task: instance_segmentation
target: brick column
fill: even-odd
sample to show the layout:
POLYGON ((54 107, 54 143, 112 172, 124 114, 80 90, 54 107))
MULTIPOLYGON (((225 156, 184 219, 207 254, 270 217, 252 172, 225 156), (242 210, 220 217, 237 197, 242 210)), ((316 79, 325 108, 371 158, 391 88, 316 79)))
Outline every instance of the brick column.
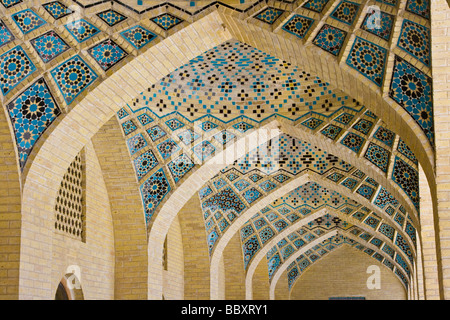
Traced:
POLYGON ((419 273, 423 271, 425 292, 425 299, 440 299, 439 290, 438 268, 436 252, 436 239, 433 212, 433 206, 431 194, 425 175, 421 166, 419 166, 420 199, 421 214, 420 216, 421 234, 421 251, 423 260, 422 263, 422 270, 419 269, 419 273))
POLYGON ((433 91, 436 137, 436 180, 437 215, 435 223, 437 246, 438 271, 442 278, 442 286, 440 294, 440 299, 450 299, 450 137, 449 133, 450 115, 449 110, 450 88, 450 11, 448 3, 444 0, 434 0, 429 2, 431 3, 431 19, 433 91))

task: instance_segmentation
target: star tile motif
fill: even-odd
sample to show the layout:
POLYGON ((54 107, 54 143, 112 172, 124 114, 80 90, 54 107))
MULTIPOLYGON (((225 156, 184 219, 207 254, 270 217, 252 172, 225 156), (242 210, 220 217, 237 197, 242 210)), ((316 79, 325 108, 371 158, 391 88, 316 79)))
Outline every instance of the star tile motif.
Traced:
POLYGON ((75 100, 78 95, 95 81, 98 77, 94 71, 84 61, 78 54, 53 69, 50 73, 57 84, 67 104, 69 104, 75 100))
POLYGON ((384 75, 387 52, 387 50, 364 39, 357 37, 348 56, 346 62, 349 66, 357 70, 367 78, 373 82, 378 86, 382 85, 384 75))
POLYGON ((4 7, 8 9, 22 2, 24 0, 0 0, 0 2, 4 7))
POLYGON ((166 31, 170 29, 183 22, 183 20, 173 15, 168 13, 164 13, 164 14, 158 16, 150 19, 152 21, 160 27, 166 31))
POLYGON ((30 42, 44 63, 48 63, 49 62, 58 56, 70 49, 70 47, 55 31, 51 30, 34 39, 30 40, 30 42))
POLYGON ((116 11, 111 9, 104 11, 96 14, 101 19, 107 24, 111 27, 116 25, 121 22, 127 19, 127 17, 116 11))
POLYGON ((54 2, 50 2, 43 5, 44 9, 56 20, 60 19, 74 12, 65 5, 58 1, 52 1, 54 2))
POLYGON ((303 39, 306 35, 310 29, 314 21, 313 19, 296 14, 284 25, 283 25, 282 29, 296 36, 301 39, 303 39))
POLYGON ((21 46, 17 46, 0 56, 0 89, 4 97, 9 92, 14 88, 26 78, 32 74, 37 69, 21 46))
POLYGON ((269 24, 273 24, 281 15, 284 11, 282 10, 270 7, 268 7, 259 13, 254 16, 257 19, 269 24))
POLYGON ((8 112, 16 139, 16 146, 18 150, 20 168, 23 170, 29 155, 37 141, 44 132, 54 121, 61 113, 61 112, 52 95, 44 79, 42 77, 30 86, 16 98, 7 105, 8 112))
POLYGON ((82 43, 90 39, 99 33, 100 33, 100 30, 96 27, 90 23, 83 19, 80 19, 69 23, 65 25, 65 27, 69 33, 73 36, 78 43, 82 43))
POLYGON ((0 47, 14 40, 15 38, 14 36, 2 20, 0 20, 0 47))
POLYGON ((395 55, 394 68, 389 92, 389 96, 404 108, 412 117, 421 128, 427 137, 431 145, 434 147, 434 121, 432 96, 432 80, 425 74, 406 61, 395 55))
POLYGON ((33 11, 30 9, 26 9, 11 15, 11 16, 13 20, 16 24, 23 34, 27 34, 36 29, 46 24, 46 21, 44 20, 33 11))
POLYGON ((111 68, 128 56, 128 53, 112 40, 111 39, 107 39, 89 49, 88 52, 101 67, 105 72, 111 68))
POLYGON ((157 37, 155 34, 144 28, 138 25, 133 27, 132 27, 120 33, 123 38, 133 46, 137 50, 141 49, 157 37))
POLYGON ((338 56, 343 46, 345 39, 347 35, 347 32, 327 24, 325 24, 321 29, 313 40, 313 44, 319 47, 335 56, 338 56))

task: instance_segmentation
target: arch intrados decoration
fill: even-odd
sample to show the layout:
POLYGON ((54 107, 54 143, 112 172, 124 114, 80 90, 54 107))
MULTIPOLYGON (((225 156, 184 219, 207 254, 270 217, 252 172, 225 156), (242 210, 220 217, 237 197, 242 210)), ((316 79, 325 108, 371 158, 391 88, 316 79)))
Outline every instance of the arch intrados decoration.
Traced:
MULTIPOLYGON (((287 270, 288 266, 300 256, 310 249, 319 244, 337 235, 337 231, 333 230, 325 234, 319 238, 302 248, 297 251, 286 260, 277 270, 273 276, 271 283, 270 282, 269 296, 271 300, 275 300, 275 290, 278 283, 282 276, 284 271, 287 270)), ((387 266, 383 264, 382 266, 394 274, 395 278, 401 283, 403 289, 408 292, 414 284, 408 279, 409 288, 406 288, 404 283, 395 275, 395 271, 391 269, 387 266)), ((311 263, 308 268, 308 269, 300 274, 295 280, 289 291, 290 294, 295 285, 300 279, 304 272, 308 272, 311 266, 313 266, 315 262, 311 263)), ((341 235, 351 240, 358 241, 354 236, 347 232, 343 231, 339 231, 339 235, 341 235)), ((337 248, 334 250, 339 250, 345 245, 357 250, 354 246, 344 242, 337 248)), ((366 247, 375 251, 382 255, 384 254, 378 250, 375 246, 371 245, 367 245, 366 247)))
MULTIPOLYGON (((22 205, 22 230, 35 230, 36 225, 42 226, 46 229, 51 229, 51 213, 60 181, 73 159, 88 141, 121 107, 145 89, 144 84, 154 81, 164 75, 160 72, 167 74, 208 49, 228 40, 229 36, 220 25, 220 19, 214 11, 202 20, 197 21, 185 28, 183 34, 188 38, 183 38, 178 34, 160 42, 122 68, 113 75, 100 84, 85 97, 61 120, 48 138, 43 141, 40 150, 34 150, 36 155, 27 174, 23 190, 22 205), (194 47, 189 51, 183 52, 176 44, 183 45, 184 41, 195 41, 198 52, 193 52, 194 47), (164 61, 170 56, 170 62, 163 65, 158 61, 164 61)), ((25 256, 38 257, 37 262, 46 256, 51 257, 51 253, 45 250, 52 250, 44 247, 40 250, 28 248, 21 241, 21 269, 24 268, 25 256)), ((47 282, 40 273, 36 273, 28 283, 40 287, 39 283, 47 282)), ((23 284, 24 278, 20 277, 20 289, 19 296, 27 296, 27 285, 23 284)), ((51 297, 53 293, 44 290, 40 294, 46 297, 51 297)), ((51 242, 47 235, 43 238, 51 242)))
MULTIPOLYGON (((154 80, 163 74, 154 68, 155 75, 142 68, 133 66, 144 62, 151 61, 163 69, 162 73, 175 69, 175 65, 179 65, 185 61, 177 60, 181 51, 174 48, 178 40, 183 41, 179 35, 175 34, 158 44, 152 49, 148 50, 148 58, 142 55, 133 60, 125 67, 106 80, 79 102, 59 124, 39 149, 27 175, 24 190, 24 207, 22 211, 24 220, 30 223, 35 212, 45 212, 49 202, 36 200, 40 195, 35 194, 36 190, 42 190, 42 194, 50 195, 56 194, 58 182, 52 180, 59 181, 58 177, 62 176, 72 160, 87 141, 126 101, 130 101, 134 96, 128 92, 136 92, 144 88, 147 81, 138 82, 140 80, 147 79, 154 80), (171 56, 173 65, 162 65, 156 61, 166 61, 158 50, 175 53, 171 56), (118 79, 122 87, 126 83, 132 83, 120 91, 117 85, 111 85, 118 79), (53 164, 56 154, 59 158, 58 165, 53 164), (99 97, 103 99, 104 105, 98 106, 99 97), (136 80, 132 80, 127 74, 132 74, 136 80), (30 208, 32 202, 36 209, 30 208), (86 115, 86 109, 90 112, 89 116, 86 115)), ((224 37, 219 40, 223 41, 231 35, 224 32, 217 13, 213 12, 208 17, 213 16, 214 21, 203 22, 204 26, 208 25, 211 36, 209 40, 217 39, 217 35, 224 37)), ((423 156, 422 143, 416 143, 410 147, 421 157, 429 179, 432 171, 423 156)), ((408 126, 402 126, 402 130, 413 140, 418 138, 410 131, 408 126)), ((371 94, 375 101, 366 103, 369 109, 378 102, 376 94, 371 94)), ((392 107, 391 115, 402 112, 392 107)), ((198 22, 186 27, 184 34, 193 26, 198 22)), ((255 41, 244 41, 253 45, 255 41)), ((226 13, 221 17, 230 18, 226 13)), ((206 36, 203 30, 198 33, 206 36)), ((352 91, 347 87, 344 92, 352 91)), ((206 45, 201 50, 207 50, 206 45)), ((281 56, 287 56, 280 51, 281 56)), ((45 220, 45 214, 40 217, 45 220)))
MULTIPOLYGON (((258 265, 265 259, 267 254, 271 248, 284 238, 300 229, 301 227, 306 225, 311 221, 328 213, 333 216, 340 218, 344 221, 348 222, 362 230, 383 239, 385 243, 387 242, 394 246, 392 242, 388 239, 374 230, 372 230, 359 221, 354 221, 346 215, 338 211, 331 208, 323 208, 305 217, 291 225, 267 242, 257 254, 252 259, 246 271, 246 299, 251 300, 253 296, 253 291, 252 282, 253 276, 258 265)), ((342 234, 352 236, 352 239, 369 247, 380 254, 390 262, 397 267, 399 267, 398 263, 383 253, 381 249, 369 243, 363 243, 347 231, 343 230, 338 230, 342 234)), ((314 246, 308 243, 295 251, 294 255, 301 250, 306 251, 314 246)), ((330 235, 328 234, 338 229, 331 229, 321 236, 321 238, 330 235)), ((399 250, 395 250, 396 253, 400 252, 399 250)), ((408 268, 412 268, 410 264, 408 268)), ((412 281, 408 278, 408 282, 412 281)), ((287 262, 283 262, 282 265, 286 263, 287 262)), ((318 242, 314 242, 315 245, 318 242)), ((412 280, 414 275, 412 275, 412 280)))

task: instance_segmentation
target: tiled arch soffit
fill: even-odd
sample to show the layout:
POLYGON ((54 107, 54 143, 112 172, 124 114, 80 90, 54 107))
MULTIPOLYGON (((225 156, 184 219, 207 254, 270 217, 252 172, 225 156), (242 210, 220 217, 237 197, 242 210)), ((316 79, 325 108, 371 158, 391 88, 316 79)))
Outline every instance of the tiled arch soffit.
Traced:
MULTIPOLYGON (((382 215, 372 205, 362 206, 358 203, 359 199, 346 192, 345 187, 336 186, 322 178, 318 174, 305 173, 267 195, 258 199, 252 206, 239 213, 235 211, 217 210, 212 209, 208 215, 209 207, 203 206, 204 214, 210 216, 220 213, 220 218, 216 219, 216 225, 209 225, 205 220, 205 225, 208 230, 207 235, 209 241, 211 258, 211 298, 216 299, 220 298, 219 286, 220 260, 228 243, 235 233, 240 233, 242 237, 243 230, 251 228, 253 237, 252 244, 261 249, 253 251, 249 258, 245 259, 247 276, 246 290, 250 290, 251 277, 261 257, 276 243, 288 234, 326 213, 339 217, 364 231, 373 234, 366 241, 370 240, 374 236, 381 244, 385 243, 398 254, 408 270, 414 270, 413 265, 415 253, 415 244, 407 233, 386 215, 382 215), (289 198, 289 194, 296 193, 299 187, 309 183, 313 182, 315 186, 325 187, 327 194, 332 193, 339 197, 343 196, 357 206, 349 212, 347 207, 341 202, 334 207, 325 205, 320 205, 317 210, 313 210, 309 205, 306 213, 303 206, 298 205, 300 209, 293 210, 289 205, 290 215, 294 210, 297 216, 289 218, 287 213, 281 214, 275 210, 280 207, 270 205, 279 202, 279 196, 289 198), (282 219, 274 218, 275 223, 270 228, 271 235, 265 243, 257 240, 254 221, 268 215, 275 214, 282 219), (216 233, 220 230, 226 215, 227 225, 220 234, 215 236, 217 240, 211 246, 211 230, 216 233), (374 209, 373 214, 367 216, 363 219, 356 219, 354 213, 360 213, 364 210, 374 209), (379 228, 381 224, 390 229, 390 235, 386 236, 379 228), (375 227, 367 221, 374 218, 377 222, 375 227), (276 225, 281 220, 284 224, 279 231, 276 225), (398 246, 398 239, 405 240, 404 246, 398 246), (235 213, 237 217, 229 218, 230 213, 235 213), (397 233, 398 238, 394 239, 394 232, 397 233), (404 253, 402 247, 407 249, 404 253), (370 229, 368 224, 372 225, 370 229)), ((305 197, 316 199, 316 195, 305 194, 305 197)), ((243 248, 248 247, 244 237, 242 241, 243 248)), ((264 222, 264 226, 271 225, 264 222)), ((286 208, 281 205, 281 209, 286 208)), ((302 190, 298 193, 303 194, 302 190)), ((219 204, 218 208, 222 209, 219 204)), ((322 203, 322 199, 318 202, 322 203)), ((414 240, 416 236, 414 232, 414 240)))
MULTIPOLYGON (((349 231, 356 226, 348 223, 348 216, 338 211, 329 208, 319 210, 312 215, 294 223, 271 239, 254 257, 247 269, 245 284, 246 292, 246 299, 252 299, 253 295, 253 289, 252 282, 255 271, 259 263, 267 261, 270 272, 270 276, 271 287, 275 288, 278 280, 283 272, 292 261, 287 259, 292 256, 296 258, 301 254, 307 252, 312 249, 316 252, 318 251, 315 246, 326 243, 326 241, 337 235, 344 236, 352 240, 349 242, 352 246, 359 245, 358 249, 362 251, 368 247, 370 251, 365 252, 379 260, 380 264, 385 259, 387 260, 384 265, 390 267, 392 271, 400 266, 394 259, 381 249, 381 246, 376 246, 368 242, 365 242, 349 231), (322 218, 326 215, 330 215, 332 218, 336 217, 341 219, 340 223, 348 224, 347 229, 330 228, 324 232, 317 233, 309 242, 298 237, 299 232, 304 233, 301 228, 309 224, 318 218, 322 218), (278 252, 278 246, 292 243, 296 238, 301 241, 292 247, 295 249, 289 251, 287 256, 283 257, 283 261, 275 266, 272 264, 274 253, 278 252)), ((364 232, 373 233, 373 228, 372 230, 368 227, 361 224, 354 229, 361 228, 364 232)), ((329 247, 325 253, 321 253, 319 257, 331 251, 329 247)), ((310 259, 313 264, 318 259, 310 259)), ((406 283, 411 284, 410 279, 406 279, 406 283)), ((308 232, 314 229, 309 227, 308 232)), ((404 272, 403 268, 398 268, 404 272)))
MULTIPOLYGON (((145 25, 158 39, 144 49, 136 47, 143 44, 127 42, 126 36, 137 31, 131 28, 119 43, 128 50, 126 55, 116 47, 117 61, 103 61, 96 59, 96 51, 92 45, 105 39, 98 30, 103 22, 113 29, 106 29, 109 36, 120 29, 110 20, 99 21, 100 15, 84 26, 91 29, 92 37, 74 33, 72 29, 59 23, 68 23, 69 16, 56 16, 58 12, 38 6, 31 8, 37 12, 29 12, 31 1, 18 1, 3 2, 6 22, 2 22, 2 30, 5 34, 1 50, 3 59, 13 56, 25 66, 18 79, 5 74, 2 86, 3 105, 11 107, 9 114, 15 124, 20 123, 22 128, 30 125, 27 118, 14 113, 13 107, 23 105, 26 98, 37 92, 46 99, 46 109, 34 134, 37 141, 24 139, 22 130, 10 128, 18 141, 24 142, 17 154, 19 168, 23 168, 23 201, 22 214, 24 231, 36 223, 46 226, 48 218, 46 198, 56 193, 60 179, 75 156, 100 127, 127 103, 132 103, 133 99, 163 77, 202 53, 228 40, 234 38, 300 66, 335 85, 344 92, 348 92, 381 118, 386 125, 402 137, 406 137, 425 170, 430 181, 434 181, 432 140, 414 118, 388 96, 390 75, 386 72, 384 84, 376 84, 379 79, 369 79, 340 62, 345 53, 354 52, 350 45, 358 40, 353 34, 344 42, 345 46, 337 58, 309 43, 281 31, 281 21, 287 22, 294 8, 299 14, 306 14, 302 1, 269 3, 276 8, 285 12, 277 16, 280 20, 267 26, 268 18, 263 14, 257 22, 252 16, 266 8, 266 1, 255 1, 236 10, 221 2, 215 2, 193 15, 173 4, 155 6, 141 15, 130 8, 125 8, 133 17, 134 22, 158 16, 166 11, 184 18, 182 22, 175 19, 176 26, 167 27, 161 19, 145 25), (56 36, 51 32, 56 25, 63 34, 61 54, 57 52, 44 52, 38 43, 39 27, 51 38, 56 36), (63 71, 72 68, 85 75, 86 83, 76 83, 75 87, 69 88, 67 79, 62 78, 63 71), (34 22, 33 28, 20 22, 23 18, 29 16, 34 22), (82 52, 82 57, 73 54, 82 52), (36 212, 40 217, 34 220, 36 212), (333 67, 333 77, 329 71, 333 67), (66 50, 64 44, 70 48, 66 50)), ((318 19, 310 30, 309 39, 319 32, 325 21, 346 28, 341 16, 337 22, 331 22, 329 15, 339 11, 336 4, 331 1, 321 14, 309 13, 310 17, 318 19)), ((385 70, 394 70, 394 53, 399 54, 398 65, 408 60, 403 67, 417 69, 420 61, 398 51, 394 44, 382 44, 390 51, 385 70)), ((411 9, 406 11, 380 3, 381 8, 392 13, 402 12, 404 18, 412 17, 411 9)), ((82 13, 87 16, 101 10, 94 4, 85 7, 81 0, 82 13)), ((33 252, 22 245, 21 255, 40 256, 40 252, 33 252)), ((363 20, 362 8, 367 2, 357 1, 361 7, 355 21, 363 20)), ((420 65, 421 75, 430 76, 429 68, 420 65)), ((427 25, 427 18, 419 17, 415 20, 427 25)), ((405 7, 406 1, 399 1, 398 6, 405 7)), ((122 6, 114 1, 114 8, 122 6)), ((109 42, 105 44, 114 47, 114 43, 109 42)), ((154 37, 147 34, 147 40, 154 37)), ((371 40, 375 39, 370 35, 366 35, 371 40)))

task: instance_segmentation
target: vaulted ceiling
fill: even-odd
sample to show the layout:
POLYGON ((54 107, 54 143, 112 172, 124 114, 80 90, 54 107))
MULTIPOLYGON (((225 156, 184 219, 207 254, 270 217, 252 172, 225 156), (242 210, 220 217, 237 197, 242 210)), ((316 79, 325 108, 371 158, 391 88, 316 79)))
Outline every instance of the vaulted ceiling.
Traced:
MULTIPOLYGON (((408 144, 415 139, 401 134, 394 121, 340 89, 336 82, 326 81, 306 69, 244 42, 244 34, 212 48, 160 79, 116 112, 139 184, 148 233, 168 197, 190 177, 195 177, 201 167, 216 161, 215 176, 199 189, 205 224, 205 235, 211 255, 215 254, 216 245, 234 223, 239 231, 246 270, 258 254, 266 256, 271 278, 279 267, 287 268, 290 286, 308 265, 341 244, 348 244, 367 253, 390 268, 407 287, 411 281, 416 252, 416 230, 420 230, 419 211, 418 159, 408 144), (245 151, 217 161, 216 157, 231 148, 241 148, 239 143, 266 126, 273 129, 271 134, 244 144, 245 151), (338 230, 306 251, 301 250, 317 237, 338 230), (279 196, 276 192, 295 180, 288 192, 279 196), (255 207, 263 198, 268 203, 261 208, 255 207), (295 228, 286 237, 282 232, 287 228, 295 228)), ((399 107, 408 115, 414 134, 434 150, 433 108, 431 94, 429 1, 345 1, 314 0, 294 1, 152 1, 55 1, 36 5, 30 0, 1 0, 3 15, 0 21, 0 84, 2 99, 16 143, 18 167, 24 171, 39 139, 45 139, 47 129, 55 127, 93 88, 150 48, 215 10, 260 29, 279 35, 317 52, 352 73, 395 108, 399 107)))

